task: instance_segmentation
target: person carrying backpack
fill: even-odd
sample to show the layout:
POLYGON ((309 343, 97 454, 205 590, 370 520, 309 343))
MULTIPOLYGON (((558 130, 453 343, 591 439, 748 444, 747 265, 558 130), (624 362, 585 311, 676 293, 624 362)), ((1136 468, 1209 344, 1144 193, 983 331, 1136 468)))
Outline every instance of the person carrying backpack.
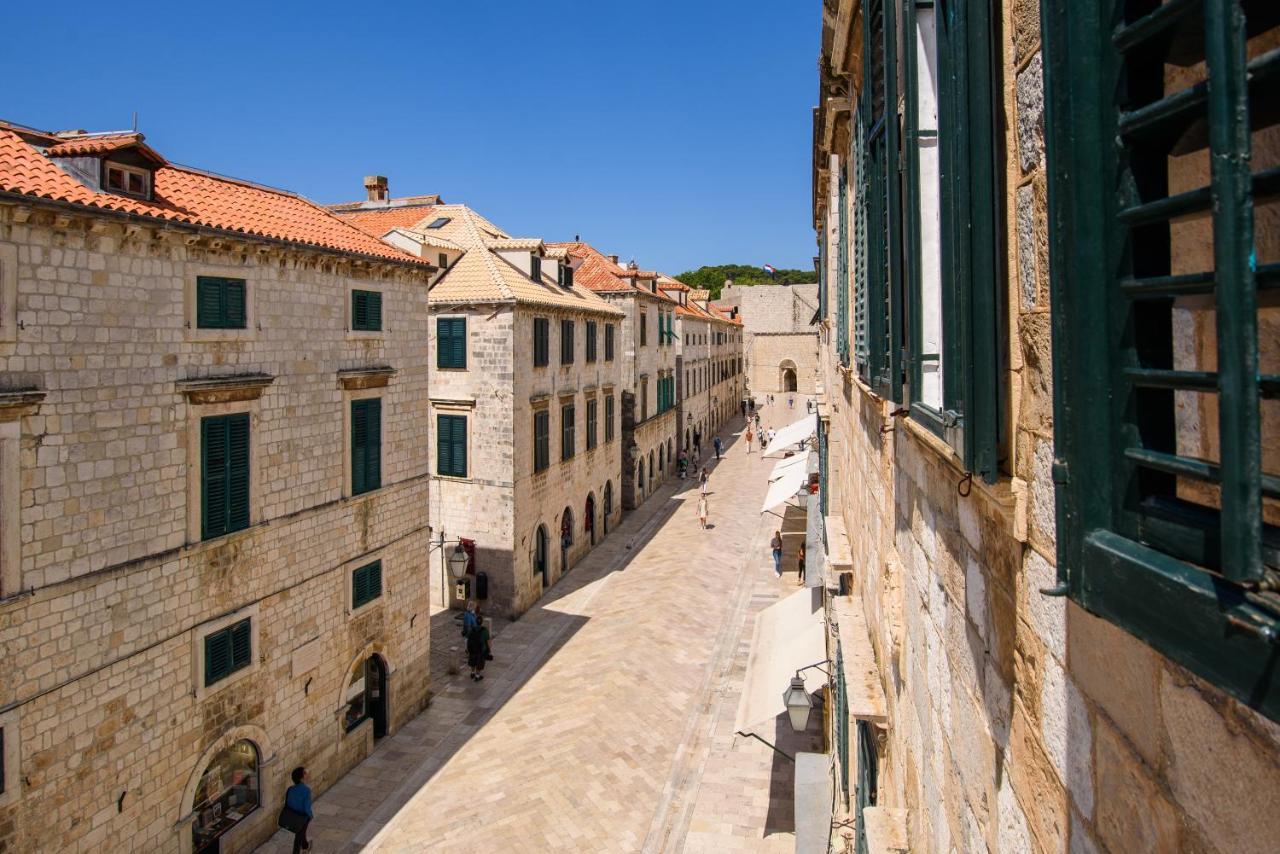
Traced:
POLYGON ((486 660, 491 657, 489 653, 489 640, 490 634, 483 617, 477 614, 475 627, 471 630, 467 637, 467 643, 468 663, 471 669, 470 679, 477 682, 482 680, 486 660))

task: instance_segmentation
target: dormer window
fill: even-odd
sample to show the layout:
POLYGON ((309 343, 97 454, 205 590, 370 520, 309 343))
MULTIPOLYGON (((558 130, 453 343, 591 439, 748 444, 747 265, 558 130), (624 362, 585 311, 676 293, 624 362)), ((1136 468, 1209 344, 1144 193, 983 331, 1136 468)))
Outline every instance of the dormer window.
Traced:
POLYGON ((541 257, 535 254, 531 256, 531 270, 530 275, 533 280, 539 282, 541 281, 541 257))
POLYGON ((560 265, 559 284, 565 288, 573 288, 573 278, 574 272, 573 268, 566 263, 560 265))
POLYGON ((109 161, 104 165, 105 175, 104 185, 107 192, 119 193, 144 198, 150 198, 151 180, 151 171, 144 169, 109 161))

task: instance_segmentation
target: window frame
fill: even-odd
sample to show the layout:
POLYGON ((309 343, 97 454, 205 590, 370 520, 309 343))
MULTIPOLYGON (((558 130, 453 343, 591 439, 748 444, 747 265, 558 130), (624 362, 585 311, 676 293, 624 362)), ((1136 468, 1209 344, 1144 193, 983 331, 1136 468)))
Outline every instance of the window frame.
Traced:
POLYGON ((141 167, 128 165, 113 160, 103 159, 101 183, 103 192, 108 193, 125 195, 130 197, 148 200, 152 199, 153 176, 151 170, 141 167), (111 169, 118 169, 125 178, 126 187, 111 187, 110 182, 110 173, 111 169), (130 175, 141 177, 145 186, 141 192, 134 191, 127 188, 128 179, 130 175))
POLYGON ((436 475, 442 477, 465 479, 469 477, 469 433, 468 416, 462 413, 450 412, 437 412, 436 435, 436 475), (461 430, 461 468, 457 468, 457 433, 461 430), (441 444, 447 440, 452 447, 448 455, 449 460, 446 466, 441 444))
POLYGON ((604 347, 605 355, 604 359, 606 362, 613 361, 615 357, 615 349, 616 341, 615 324, 609 323, 605 325, 605 345, 604 347))
POLYGON ((1280 684, 1271 674, 1280 618, 1248 588, 1262 574, 1260 385, 1257 339, 1257 274, 1252 259, 1251 136, 1246 78, 1245 17, 1235 2, 1230 15, 1205 14, 1205 61, 1209 78, 1205 110, 1211 170, 1207 203, 1214 230, 1214 269, 1202 274, 1174 275, 1134 270, 1134 238, 1125 221, 1150 227, 1132 213, 1168 198, 1144 199, 1137 194, 1132 165, 1146 164, 1139 139, 1127 153, 1119 144, 1121 103, 1102 99, 1102 93, 1121 93, 1128 78, 1123 50, 1143 47, 1153 16, 1117 25, 1064 0, 1046 0, 1042 12, 1046 106, 1046 162, 1053 360, 1058 587, 1048 592, 1068 596, 1083 608, 1115 624, 1273 721, 1280 721, 1280 684), (1218 368, 1212 387, 1219 392, 1221 510, 1198 517, 1184 511, 1180 518, 1146 502, 1162 492, 1149 483, 1180 472, 1150 467, 1145 440, 1169 426, 1152 418, 1177 419, 1162 406, 1135 406, 1145 389, 1177 390, 1185 372, 1147 367, 1139 322, 1177 296, 1208 292, 1215 301, 1218 368), (1213 559, 1224 571, 1209 571, 1213 559))
POLYGON ((585 323, 585 362, 594 364, 597 360, 597 348, 598 343, 597 339, 598 331, 597 322, 593 320, 587 320, 585 323))
POLYGON ((589 451, 597 447, 598 425, 598 402, 595 397, 591 397, 586 402, 586 425, 585 448, 589 451))
POLYGON ((202 671, 203 686, 208 689, 252 665, 254 659, 253 650, 254 635, 251 617, 244 617, 228 625, 206 633, 201 637, 201 646, 203 658, 202 671), (212 645, 226 636, 227 667, 226 671, 212 669, 210 665, 212 645), (238 651, 236 647, 242 643, 245 649, 238 651))
POLYGON ((901 0, 907 49, 903 58, 905 99, 902 170, 906 195, 903 247, 907 297, 906 352, 907 400, 912 418, 946 441, 961 456, 965 468, 993 484, 1000 478, 999 450, 1004 438, 1003 306, 1000 219, 1004 201, 998 194, 996 89, 998 52, 988 3, 965 3, 951 16, 940 14, 934 0, 901 0), (917 157, 919 140, 932 137, 938 139, 938 192, 942 398, 941 410, 922 402, 923 363, 923 287, 919 259, 922 250, 921 183, 917 157), (935 59, 938 113, 936 131, 918 127, 917 9, 934 7, 935 59))
POLYGON ((612 441, 615 437, 614 421, 616 409, 615 395, 611 392, 605 395, 605 418, 604 441, 606 443, 612 441))
POLYGON ((436 316, 436 368, 442 370, 468 370, 468 330, 467 318, 464 314, 457 316, 436 316))

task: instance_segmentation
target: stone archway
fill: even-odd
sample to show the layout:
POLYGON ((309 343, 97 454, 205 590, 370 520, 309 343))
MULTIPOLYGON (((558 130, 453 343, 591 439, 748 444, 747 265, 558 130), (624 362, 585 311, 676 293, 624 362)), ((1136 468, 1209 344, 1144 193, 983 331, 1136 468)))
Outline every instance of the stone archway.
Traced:
POLYGON ((784 359, 779 366, 779 389, 783 392, 794 392, 798 391, 797 370, 795 363, 789 359, 784 359))

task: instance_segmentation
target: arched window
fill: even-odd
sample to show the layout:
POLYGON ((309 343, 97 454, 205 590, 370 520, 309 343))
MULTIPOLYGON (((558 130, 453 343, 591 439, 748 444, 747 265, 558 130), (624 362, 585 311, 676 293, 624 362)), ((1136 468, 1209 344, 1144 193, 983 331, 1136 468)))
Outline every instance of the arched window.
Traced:
POLYGON ((194 852, 200 854, 219 850, 218 839, 260 806, 261 798, 259 767, 260 757, 256 744, 243 738, 216 754, 209 762, 196 789, 192 809, 195 819, 192 826, 194 852))

